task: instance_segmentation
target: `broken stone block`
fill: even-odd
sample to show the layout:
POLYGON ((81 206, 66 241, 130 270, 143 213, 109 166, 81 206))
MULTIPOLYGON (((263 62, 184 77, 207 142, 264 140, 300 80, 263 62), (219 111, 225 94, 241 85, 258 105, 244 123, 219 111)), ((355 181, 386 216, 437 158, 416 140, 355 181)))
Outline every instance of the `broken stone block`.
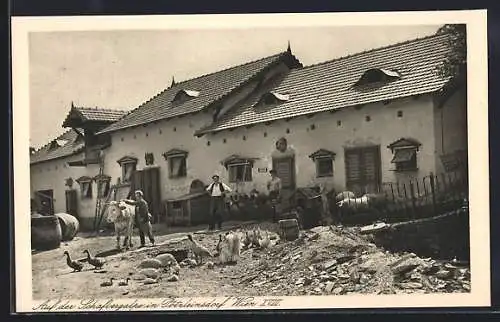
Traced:
POLYGON ((450 278, 453 274, 453 273, 447 270, 441 270, 437 272, 433 275, 440 279, 446 279, 450 278))
POLYGON ((365 274, 361 274, 359 278, 359 283, 363 284, 367 284, 369 282, 370 278, 370 277, 365 274))
POLYGON ((172 275, 166 280, 170 282, 175 282, 179 280, 179 279, 178 275, 172 275))
POLYGON ((399 284, 402 288, 407 289, 418 289, 423 288, 423 284, 422 283, 414 282, 407 282, 405 283, 401 283, 399 284))
POLYGON ((332 290, 332 292, 333 294, 338 295, 342 293, 344 289, 342 287, 338 287, 332 290))
POLYGON ((377 270, 378 269, 377 264, 374 259, 370 259, 360 265, 359 264, 359 269, 370 273, 375 273, 377 270))
POLYGON ((303 285, 306 286, 311 285, 313 280, 310 278, 306 277, 305 276, 303 285))
POLYGON ((342 255, 338 257, 337 256, 336 260, 338 264, 342 264, 350 261, 356 258, 352 255, 342 255))
POLYGON ((333 290, 335 285, 333 282, 329 282, 326 284, 325 291, 328 293, 332 293, 333 290))
POLYGON ((324 269, 322 270, 327 270, 333 267, 337 264, 337 260, 335 259, 331 260, 330 260, 324 263, 322 268, 324 269))
POLYGON ((413 270, 419 266, 419 264, 413 263, 403 263, 393 267, 393 273, 396 275, 402 275, 407 273, 413 270))

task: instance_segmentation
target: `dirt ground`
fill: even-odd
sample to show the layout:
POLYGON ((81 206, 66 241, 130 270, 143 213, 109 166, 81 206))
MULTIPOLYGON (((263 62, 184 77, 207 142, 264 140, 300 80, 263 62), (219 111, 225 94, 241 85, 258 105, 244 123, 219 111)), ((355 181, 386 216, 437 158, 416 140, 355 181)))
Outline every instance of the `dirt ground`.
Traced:
MULTIPOLYGON (((83 271, 74 273, 67 265, 63 253, 67 250, 74 260, 84 258, 83 250, 89 249, 93 255, 115 249, 115 239, 112 235, 93 237, 82 234, 54 250, 32 254, 33 290, 33 299, 64 298, 106 298, 118 296, 122 298, 153 297, 194 297, 236 295, 256 296, 263 295, 308 295, 335 294, 463 292, 470 291, 470 275, 468 267, 458 267, 448 263, 440 263, 430 259, 421 259, 413 254, 390 254, 370 243, 369 239, 359 235, 354 230, 330 226, 316 228, 301 233, 301 238, 292 242, 280 241, 278 237, 268 249, 250 249, 242 251, 240 259, 236 265, 211 267, 206 265, 181 268, 178 281, 172 283, 163 278, 156 284, 145 285, 140 280, 131 280, 128 286, 101 287, 100 283, 112 277, 119 280, 135 275, 140 262, 172 247, 183 248, 187 247, 186 233, 191 232, 196 240, 214 252, 220 232, 208 232, 202 227, 176 229, 154 228, 158 246, 136 249, 139 243, 138 236, 134 235, 134 249, 106 256, 107 263, 102 271, 95 272, 86 262, 83 271)), ((245 224, 227 223, 223 230, 241 228, 245 230, 256 228, 256 224, 249 223, 245 224)), ((268 231, 274 236, 277 229, 276 224, 260 223, 260 229, 268 231)))

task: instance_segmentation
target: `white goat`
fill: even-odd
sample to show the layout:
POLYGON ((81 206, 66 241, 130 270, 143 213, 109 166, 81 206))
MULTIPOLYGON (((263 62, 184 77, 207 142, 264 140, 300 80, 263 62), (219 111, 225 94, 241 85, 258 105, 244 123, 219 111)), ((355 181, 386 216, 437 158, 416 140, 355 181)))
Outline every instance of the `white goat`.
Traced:
POLYGON ((241 238, 239 233, 235 233, 229 232, 224 237, 220 236, 220 240, 217 247, 219 251, 219 257, 220 263, 236 263, 239 259, 241 247, 241 238))
POLYGON ((123 202, 110 201, 108 205, 108 214, 106 219, 110 223, 114 223, 115 233, 116 235, 117 249, 120 249, 120 238, 123 234, 124 238, 123 246, 127 249, 132 247, 132 236, 134 224, 135 216, 135 207, 127 204, 123 202))

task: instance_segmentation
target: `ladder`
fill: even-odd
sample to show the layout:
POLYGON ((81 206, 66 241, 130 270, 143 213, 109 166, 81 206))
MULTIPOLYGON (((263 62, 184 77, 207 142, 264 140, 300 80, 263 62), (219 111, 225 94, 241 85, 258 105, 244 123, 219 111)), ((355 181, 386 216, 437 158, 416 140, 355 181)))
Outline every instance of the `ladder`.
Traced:
MULTIPOLYGON (((99 196, 97 196, 95 211, 94 222, 94 229, 97 235, 99 232, 101 218, 99 218, 101 214, 102 206, 102 198, 99 198, 99 196)), ((99 161, 99 177, 101 177, 104 173, 104 154, 102 150, 100 150, 99 153, 98 157, 99 161)), ((109 197, 109 192, 108 195, 109 197)))

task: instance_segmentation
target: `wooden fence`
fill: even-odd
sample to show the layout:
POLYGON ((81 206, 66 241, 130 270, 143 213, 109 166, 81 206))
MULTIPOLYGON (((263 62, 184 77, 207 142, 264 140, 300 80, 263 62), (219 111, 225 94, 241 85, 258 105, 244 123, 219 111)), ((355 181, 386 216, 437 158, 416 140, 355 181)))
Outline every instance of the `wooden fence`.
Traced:
POLYGON ((360 197, 345 199, 344 206, 340 207, 335 207, 338 215, 342 221, 358 221, 366 216, 366 221, 382 220, 388 222, 395 222, 403 220, 409 220, 429 217, 459 208, 468 200, 468 177, 466 171, 456 170, 458 171, 436 174, 432 173, 424 177, 408 179, 400 182, 393 182, 383 183, 374 194, 370 194, 365 198, 360 197))

